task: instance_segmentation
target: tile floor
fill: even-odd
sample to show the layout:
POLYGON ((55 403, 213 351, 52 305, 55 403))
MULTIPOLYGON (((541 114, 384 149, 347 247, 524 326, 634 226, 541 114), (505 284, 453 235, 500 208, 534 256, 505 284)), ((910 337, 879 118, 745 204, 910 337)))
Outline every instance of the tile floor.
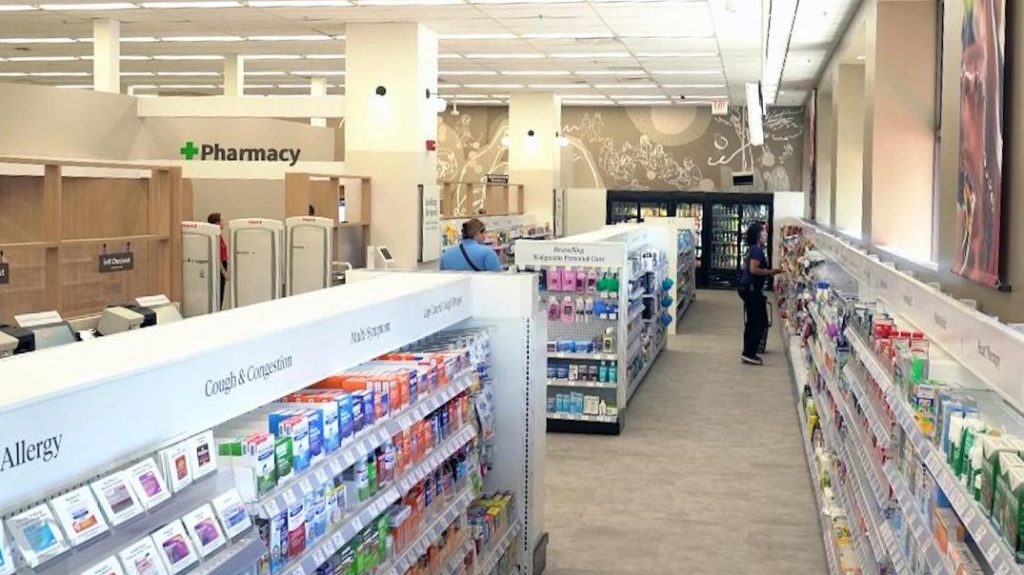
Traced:
POLYGON ((746 366, 739 362, 742 304, 735 292, 702 290, 682 321, 680 335, 673 337, 631 402, 625 432, 619 437, 554 434, 547 435, 545 522, 550 538, 546 575, 814 574, 826 572, 820 527, 794 408, 794 392, 778 330, 772 328, 764 367, 746 366))

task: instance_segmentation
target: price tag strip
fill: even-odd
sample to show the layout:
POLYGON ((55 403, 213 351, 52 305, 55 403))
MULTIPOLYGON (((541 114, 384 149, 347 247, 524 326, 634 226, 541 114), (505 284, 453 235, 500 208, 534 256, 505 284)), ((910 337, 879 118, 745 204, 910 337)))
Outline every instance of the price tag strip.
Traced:
POLYGON ((520 522, 517 520, 507 528, 505 535, 500 540, 498 544, 487 554, 487 558, 483 564, 484 566, 483 573, 490 573, 497 565, 502 556, 508 548, 514 538, 518 534, 520 527, 520 522))
POLYGON ((362 430, 347 442, 338 450, 328 455, 325 460, 313 467, 311 471, 304 472, 297 485, 292 481, 263 496, 257 506, 262 508, 268 517, 274 515, 294 504, 296 500, 328 483, 332 476, 337 476, 389 440, 397 433, 408 430, 414 423, 440 407, 471 386, 473 370, 468 368, 445 387, 422 398, 415 404, 406 408, 404 414, 380 422, 372 427, 362 430))
MULTIPOLYGON (((396 502, 420 480, 435 469, 446 459, 473 439, 476 435, 476 429, 471 424, 465 426, 451 437, 435 448, 428 457, 396 482, 399 487, 393 486, 386 488, 358 509, 354 511, 335 528, 334 532, 317 543, 296 560, 298 565, 285 573, 291 575, 314 575, 318 567, 328 558, 339 550, 345 543, 353 538, 365 527, 369 525, 392 504, 396 502), (410 482, 411 477, 421 478, 410 482), (435 460, 440 463, 434 465, 435 460)), ((471 501, 471 492, 468 499, 461 498, 457 501, 467 507, 471 501)), ((290 490, 284 494, 291 494, 290 490)))

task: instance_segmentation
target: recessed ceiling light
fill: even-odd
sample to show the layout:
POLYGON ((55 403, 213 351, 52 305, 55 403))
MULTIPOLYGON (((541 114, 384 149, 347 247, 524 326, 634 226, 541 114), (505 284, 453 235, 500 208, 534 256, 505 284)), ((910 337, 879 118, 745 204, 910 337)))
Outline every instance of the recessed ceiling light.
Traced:
POLYGON ((87 72, 30 72, 29 75, 35 77, 87 77, 91 75, 87 72))
POLYGON ((149 9, 194 9, 233 8, 242 7, 242 3, 231 0, 182 0, 180 1, 143 2, 142 7, 149 9))
POLYGON ((859 61, 863 61, 866 60, 866 56, 864 55, 859 55, 855 58, 859 61))
POLYGON ((532 71, 526 71, 511 70, 507 71, 502 71, 501 74, 507 76, 567 76, 572 73, 568 71, 536 70, 532 71))
POLYGON ((76 40, 72 38, 58 37, 41 37, 37 38, 0 38, 0 44, 57 44, 74 43, 76 40))
POLYGON ((73 56, 17 56, 15 57, 8 57, 7 60, 13 62, 49 62, 72 61, 78 60, 78 58, 73 56))
POLYGON ((531 84, 528 86, 532 89, 550 90, 573 89, 588 89, 591 87, 586 84, 581 84, 562 83, 558 84, 531 84))
POLYGON ((458 71, 439 71, 437 76, 495 76, 499 73, 495 71, 485 70, 460 70, 458 71))
POLYGON ((4 5, 0 4, 0 12, 30 11, 39 10, 35 6, 19 4, 14 4, 4 5))
POLYGON ((152 59, 164 61, 188 61, 211 60, 222 60, 225 58, 221 55, 203 55, 181 54, 175 55, 154 55, 152 59))
POLYGON ((243 56, 245 60, 297 60, 302 59, 302 55, 284 54, 252 54, 243 56))
POLYGON ((546 57, 542 54, 536 53, 476 53, 472 54, 467 54, 466 58, 473 59, 542 59, 546 57))
POLYGON ((170 36, 160 38, 164 41, 169 42, 237 42, 242 41, 245 39, 239 36, 223 35, 216 35, 212 36, 170 36))
POLYGON ((253 41, 266 41, 270 42, 279 41, 321 41, 334 40, 331 36, 319 34, 320 35, 272 35, 250 36, 246 39, 253 41))
POLYGON ((621 76, 646 75, 645 71, 641 69, 625 69, 623 70, 578 70, 574 73, 578 75, 587 76, 621 76))
POLYGON ((80 3, 58 4, 39 4, 40 9, 54 11, 97 11, 138 9, 137 5, 131 3, 121 2, 115 2, 113 3, 80 3))
POLYGON ((643 52, 641 53, 636 53, 637 57, 646 58, 687 58, 710 57, 716 57, 719 55, 714 52, 643 52))
POLYGON ((521 84, 464 84, 463 87, 470 89, 517 89, 525 87, 521 84))
POLYGON ((727 87, 725 84, 663 84, 663 87, 667 88, 680 89, 719 89, 727 87))
POLYGON ((319 60, 342 60, 346 58, 345 54, 306 54, 305 57, 306 59, 319 60))
POLYGON ((439 34, 439 40, 494 40, 515 39, 517 36, 511 33, 455 33, 451 34, 439 34))
POLYGON ((627 52, 582 52, 574 53, 557 53, 551 54, 551 58, 570 59, 605 58, 628 58, 632 56, 627 52))

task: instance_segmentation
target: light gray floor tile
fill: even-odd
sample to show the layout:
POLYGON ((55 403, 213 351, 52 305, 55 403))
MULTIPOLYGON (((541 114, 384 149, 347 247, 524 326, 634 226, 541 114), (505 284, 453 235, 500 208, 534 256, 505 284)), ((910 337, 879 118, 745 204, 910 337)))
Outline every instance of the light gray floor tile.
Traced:
POLYGON ((742 323, 741 302, 734 292, 702 290, 681 323, 680 335, 673 337, 630 404, 626 429, 619 438, 549 433, 547 438, 545 523, 550 536, 547 575, 656 575, 745 573, 776 574, 826 572, 819 521, 794 408, 795 397, 780 337, 773 328, 764 367, 743 366, 739 360, 742 323))

